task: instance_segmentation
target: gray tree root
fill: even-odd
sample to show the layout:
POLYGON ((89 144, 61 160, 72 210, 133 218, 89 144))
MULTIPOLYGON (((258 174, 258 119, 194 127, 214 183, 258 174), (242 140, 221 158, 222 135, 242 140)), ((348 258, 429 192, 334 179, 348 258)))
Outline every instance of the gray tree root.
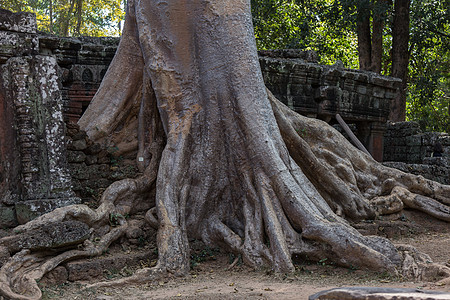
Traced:
MULTIPOLYGON (((85 205, 75 205, 59 208, 14 229, 14 233, 28 232, 52 223, 73 220, 82 222, 90 226, 93 232, 90 240, 85 241, 80 250, 69 250, 56 255, 54 251, 43 251, 31 252, 25 249, 13 255, 10 260, 5 263, 0 270, 0 295, 12 300, 35 299, 40 299, 42 295, 37 283, 44 275, 66 261, 87 257, 93 257, 103 254, 112 243, 124 235, 128 226, 124 216, 130 213, 136 212, 136 208, 147 209, 154 205, 154 200, 148 198, 152 185, 157 176, 157 171, 164 141, 156 138, 147 150, 152 158, 141 177, 134 179, 127 179, 116 182, 106 189, 100 201, 99 207, 94 211, 85 205), (97 241, 96 229, 110 225, 112 215, 117 227, 111 227, 108 233, 102 236, 97 241)), ((13 235, 0 239, 0 245, 11 244, 6 242, 15 238, 13 235)))
POLYGON ((367 219, 374 218, 376 214, 388 214, 400 211, 405 206, 420 210, 442 220, 448 221, 450 214, 449 208, 450 186, 441 184, 416 175, 405 173, 396 169, 386 167, 378 163, 369 156, 360 151, 355 151, 353 146, 339 133, 322 121, 310 119, 299 115, 292 111, 276 99, 268 92, 273 109, 282 134, 291 155, 315 186, 320 186, 318 190, 333 210, 338 214, 350 220, 367 219), (301 136, 296 132, 302 132, 301 136), (317 176, 318 172, 321 176, 317 176))

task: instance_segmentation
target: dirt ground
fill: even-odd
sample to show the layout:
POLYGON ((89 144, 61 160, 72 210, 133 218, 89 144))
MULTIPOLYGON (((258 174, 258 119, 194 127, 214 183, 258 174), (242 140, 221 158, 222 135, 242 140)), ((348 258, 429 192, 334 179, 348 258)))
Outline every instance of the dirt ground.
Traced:
MULTIPOLYGON (((54 286, 42 286, 43 294, 43 299, 93 299, 98 300, 133 299, 280 299, 307 299, 311 295, 321 291, 337 287, 352 286, 392 287, 424 289, 438 291, 450 292, 450 286, 432 282, 413 282, 384 273, 375 273, 353 268, 341 268, 329 263, 325 260, 318 262, 299 262, 296 266, 296 272, 288 275, 273 274, 270 270, 253 270, 239 263, 229 271, 227 268, 234 258, 217 250, 197 246, 192 252, 192 269, 188 277, 182 278, 170 278, 156 282, 150 282, 144 285, 136 286, 97 288, 86 288, 89 282, 68 282, 54 286)), ((408 223, 420 231, 396 236, 391 239, 397 244, 410 244, 429 255, 434 261, 450 266, 450 224, 439 222, 419 213, 407 213, 408 223)), ((123 271, 108 278, 117 278, 123 271)))

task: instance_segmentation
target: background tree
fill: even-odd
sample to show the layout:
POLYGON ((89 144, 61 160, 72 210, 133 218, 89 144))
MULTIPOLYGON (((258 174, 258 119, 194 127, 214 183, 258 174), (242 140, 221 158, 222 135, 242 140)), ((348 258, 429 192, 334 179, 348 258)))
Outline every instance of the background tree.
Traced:
POLYGON ((35 13, 37 18, 38 30, 63 36, 85 35, 86 36, 116 36, 120 35, 120 24, 124 17, 123 0, 28 0, 2 0, 1 7, 12 11, 27 11, 35 13))
POLYGON ((381 73, 382 66, 383 46, 383 33, 389 7, 391 3, 387 0, 378 0, 374 1, 368 0, 360 0, 356 2, 356 8, 357 12, 356 17, 356 28, 358 39, 358 52, 360 69, 372 71, 377 73, 381 73))
POLYGON ((392 63, 391 70, 391 76, 402 79, 402 84, 400 90, 395 99, 391 102, 390 109, 389 120, 396 122, 397 121, 405 121, 406 113, 406 94, 408 79, 408 68, 410 56, 409 46, 410 8, 410 4, 411 0, 395 0, 394 5, 394 13, 392 27, 392 50, 391 59, 392 63))
POLYGON ((450 1, 425 0, 421 1, 397 1, 396 8, 393 1, 353 0, 318 0, 314 1, 270 0, 253 0, 252 4, 257 44, 260 49, 281 48, 298 48, 317 51, 320 63, 331 64, 340 59, 348 68, 360 68, 380 72, 380 60, 382 74, 402 78, 407 85, 403 87, 400 102, 401 109, 392 116, 392 120, 405 119, 404 98, 406 94, 407 100, 406 119, 418 121, 423 130, 448 131, 450 87, 448 78, 449 20, 450 1), (284 16, 289 16, 292 20, 284 22, 284 16), (408 21, 408 14, 411 14, 411 22, 408 21), (296 41, 296 37, 301 37, 301 42, 296 41), (401 13, 401 17, 393 18, 401 13), (380 49, 382 38, 382 52, 380 49))
POLYGON ((407 118, 418 121, 422 130, 450 132, 450 11, 450 1, 446 0, 442 1, 430 0, 425 1, 412 1, 411 8, 411 25, 410 29, 411 35, 409 49, 410 54, 409 75, 409 81, 407 99, 407 118))

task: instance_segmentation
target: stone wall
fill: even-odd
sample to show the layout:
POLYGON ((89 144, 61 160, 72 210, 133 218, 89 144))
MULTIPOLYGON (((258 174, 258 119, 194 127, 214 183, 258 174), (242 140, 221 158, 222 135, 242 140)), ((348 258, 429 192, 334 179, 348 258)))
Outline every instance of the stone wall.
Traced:
POLYGON ((1 92, 0 103, 3 127, 0 137, 0 152, 2 159, 0 170, 2 174, 0 208, 1 212, 0 226, 11 226, 17 222, 24 223, 40 214, 58 207, 79 202, 72 189, 71 178, 68 167, 64 135, 65 127, 62 112, 62 101, 59 84, 58 67, 55 57, 38 54, 38 41, 34 14, 26 13, 15 14, 1 9, 0 14, 0 62, 1 92))
POLYGON ((76 123, 89 104, 95 94, 110 63, 113 58, 119 42, 119 38, 105 37, 100 38, 86 37, 71 38, 57 37, 49 35, 39 35, 39 50, 41 54, 51 55, 55 57, 60 68, 60 79, 62 86, 62 95, 64 110, 65 121, 76 123))
POLYGON ((261 52, 260 63, 266 85, 278 99, 300 114, 321 119, 332 124, 336 123, 336 114, 340 115, 345 121, 356 126, 356 134, 359 139, 376 160, 383 161, 383 137, 385 126, 389 113, 389 105, 391 100, 395 98, 401 83, 400 79, 384 76, 371 72, 343 68, 342 63, 337 62, 334 66, 320 65, 315 60, 315 56, 307 52, 288 50, 280 50, 273 52, 261 52))
POLYGON ((439 182, 443 184, 450 185, 450 161, 448 157, 446 158, 426 158, 424 163, 418 164, 412 164, 401 162, 384 162, 383 164, 389 167, 395 168, 407 173, 411 173, 416 175, 420 175, 428 179, 439 182))
POLYGON ((329 121, 338 113, 346 120, 355 122, 360 121, 377 122, 386 123, 389 112, 389 103, 396 95, 401 82, 399 79, 380 75, 376 73, 358 70, 346 69, 339 62, 331 66, 318 64, 313 55, 306 55, 308 52, 302 56, 300 51, 297 55, 295 51, 291 50, 286 53, 279 51, 274 52, 280 57, 274 57, 273 53, 260 52, 260 61, 263 74, 266 85, 278 99, 285 103, 292 109, 302 114, 323 119, 329 121))
MULTIPOLYGON (((16 224, 14 204, 20 200, 21 187, 20 172, 20 155, 17 143, 17 136, 15 128, 15 120, 14 116, 15 112, 14 108, 11 104, 6 102, 6 91, 2 88, 0 88, 0 198, 2 201, 0 204, 0 225, 10 227, 16 224)), ((0 76, 0 87, 3 86, 2 76, 0 76)))
MULTIPOLYGON (((396 94, 400 81, 393 78, 378 75, 374 73, 345 69, 338 64, 334 66, 326 66, 317 64, 314 51, 286 50, 276 50, 274 51, 260 51, 260 62, 265 82, 270 90, 283 102, 298 112, 304 115, 321 118, 329 122, 335 122, 335 116, 338 112, 345 120, 357 125, 357 135, 376 159, 382 160, 383 142, 383 134, 389 110, 389 102, 396 94)), ((55 56, 61 71, 62 94, 64 106, 64 114, 67 121, 76 122, 87 107, 99 86, 104 75, 113 57, 119 41, 117 38, 60 38, 41 34, 39 38, 39 52, 55 56)))
POLYGON ((82 198, 84 202, 94 204, 106 187, 115 181, 127 178, 135 178, 138 172, 135 160, 115 155, 115 148, 103 148, 99 143, 94 143, 89 139, 84 131, 80 130, 78 125, 73 123, 68 123, 66 139, 67 141, 68 157, 70 172, 72 176, 73 188, 77 195, 82 198))
POLYGON ((435 143, 438 142, 443 146, 443 157, 450 157, 450 135, 445 133, 431 132, 422 133, 417 122, 399 122, 397 123, 389 123, 384 137, 386 146, 384 150, 384 161, 393 161, 414 164, 418 164, 423 163, 424 159, 432 156, 435 143))
POLYGON ((385 135, 385 142, 384 155, 385 165, 399 169, 403 171, 423 176, 430 179, 446 184, 450 184, 450 135, 445 133, 430 132, 422 133, 417 122, 399 122, 397 123, 389 123, 385 135), (433 157, 434 146, 438 141, 443 147, 442 157, 433 157))
MULTIPOLYGON (((400 82, 398 79, 383 76, 370 72, 346 69, 338 63, 333 66, 325 66, 317 63, 315 53, 311 51, 287 50, 274 50, 270 51, 260 51, 260 62, 265 82, 270 90, 283 102, 296 111, 304 115, 320 118, 331 123, 336 122, 335 117, 339 113, 345 121, 356 126, 356 135, 379 162, 383 159, 383 135, 389 109, 389 103, 396 93, 400 82)), ((62 94, 64 106, 64 113, 66 121, 76 122, 85 110, 97 90, 117 47, 119 39, 115 38, 61 38, 42 34, 39 38, 39 52, 56 56, 61 72, 62 94)))

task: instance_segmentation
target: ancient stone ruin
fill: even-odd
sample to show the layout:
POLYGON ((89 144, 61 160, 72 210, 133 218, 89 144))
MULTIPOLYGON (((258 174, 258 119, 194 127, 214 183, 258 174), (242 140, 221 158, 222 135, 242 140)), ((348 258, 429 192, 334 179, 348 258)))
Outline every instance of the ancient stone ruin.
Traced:
POLYGON ((64 134, 65 130, 62 112, 62 101, 59 84, 59 69, 55 57, 39 54, 39 41, 36 31, 36 22, 33 14, 25 13, 14 14, 2 9, 0 21, 1 50, 0 59, 1 79, 0 113, 1 127, 0 154, 1 158, 0 165, 0 190, 2 226, 15 226, 16 222, 24 223, 43 213, 65 205, 81 202, 71 188, 71 177, 68 167, 64 134))
POLYGON ((418 124, 414 122, 399 122, 388 125, 385 135, 384 157, 385 165, 399 169, 403 171, 423 176, 426 178, 445 184, 450 184, 450 135, 446 133, 428 132, 421 132, 418 124), (438 142, 442 147, 442 153, 438 157, 434 152, 434 147, 438 142))
POLYGON ((371 72, 357 70, 345 69, 339 62, 332 66, 318 65, 314 56, 308 52, 301 52, 290 50, 279 50, 270 52, 262 51, 260 61, 266 86, 271 90, 276 97, 300 114, 321 119, 329 123, 336 123, 336 114, 340 114, 345 121, 355 125, 356 135, 376 160, 383 161, 383 137, 389 112, 389 103, 394 98, 401 83, 399 79, 384 76, 371 72))
MULTIPOLYGON (((75 203, 92 201, 115 180, 136 177, 137 171, 133 155, 128 156, 116 155, 114 145, 93 144, 76 124, 96 92, 117 48, 119 38, 63 38, 37 33, 34 14, 27 13, 13 13, 0 9, 0 85, 0 212, 0 226, 12 227, 55 208, 75 203)), ((408 163, 423 164, 424 158, 430 156, 431 143, 439 139, 443 144, 448 158, 449 136, 431 136, 414 131, 409 136, 404 132, 392 129, 398 125, 386 127, 390 100, 394 98, 401 80, 368 72, 346 69, 338 62, 331 67, 318 64, 314 53, 294 50, 260 51, 260 62, 267 87, 281 100, 292 109, 304 115, 319 118, 331 123, 336 123, 336 113, 353 127, 355 133, 376 160, 403 162, 392 166, 411 172, 408 163), (388 142, 383 146, 383 135, 388 142)), ((418 167, 425 176, 444 183, 449 177, 447 159, 434 159, 430 167, 418 167)))

